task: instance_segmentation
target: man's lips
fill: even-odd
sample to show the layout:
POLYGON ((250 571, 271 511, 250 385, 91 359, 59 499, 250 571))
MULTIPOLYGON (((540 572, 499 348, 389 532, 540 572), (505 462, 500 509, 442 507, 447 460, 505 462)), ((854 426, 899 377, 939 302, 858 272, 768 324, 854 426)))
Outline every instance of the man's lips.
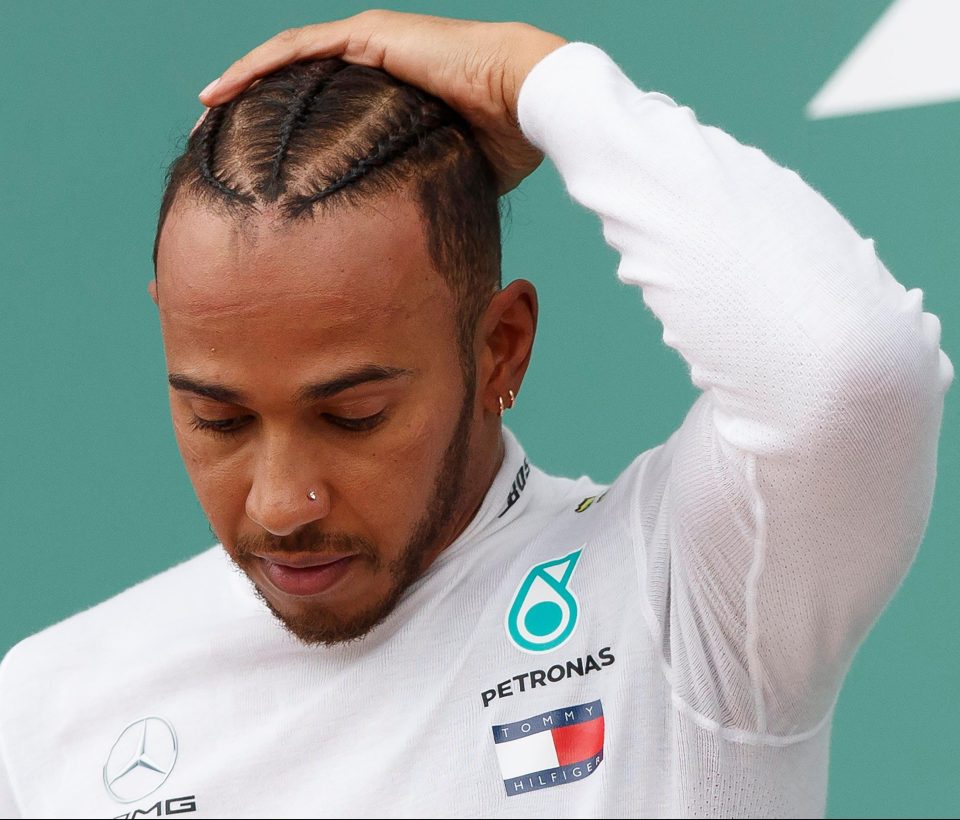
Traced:
POLYGON ((253 553, 261 560, 287 567, 299 569, 324 566, 346 558, 352 557, 358 553, 352 552, 319 555, 314 553, 308 553, 272 555, 268 553, 253 553))
POLYGON ((343 553, 330 555, 305 554, 256 555, 266 579, 280 592, 299 597, 317 595, 326 592, 341 580, 355 563, 358 553, 343 553))

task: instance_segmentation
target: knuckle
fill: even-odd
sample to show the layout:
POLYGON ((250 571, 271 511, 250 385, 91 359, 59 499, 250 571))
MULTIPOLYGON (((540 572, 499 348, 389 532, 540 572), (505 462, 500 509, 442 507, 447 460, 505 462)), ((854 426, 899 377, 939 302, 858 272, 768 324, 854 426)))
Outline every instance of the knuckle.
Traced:
POLYGON ((509 39, 515 41, 521 40, 527 37, 536 30, 534 26, 524 22, 514 21, 501 23, 502 29, 505 39, 509 39))
POLYGON ((228 66, 227 70, 224 73, 224 75, 232 75, 244 72, 246 68, 249 64, 251 59, 249 55, 244 55, 244 56, 236 60, 228 66))
POLYGON ((377 39, 375 29, 369 28, 355 31, 349 36, 342 55, 349 61, 367 65, 382 66, 384 55, 384 45, 377 39))
POLYGON ((378 21, 382 21, 385 17, 389 15, 389 11, 379 8, 365 10, 357 14, 356 18, 373 23, 378 21))
POLYGON ((289 28, 281 31, 274 37, 274 40, 281 43, 290 43, 296 40, 300 33, 301 29, 297 28, 289 28))

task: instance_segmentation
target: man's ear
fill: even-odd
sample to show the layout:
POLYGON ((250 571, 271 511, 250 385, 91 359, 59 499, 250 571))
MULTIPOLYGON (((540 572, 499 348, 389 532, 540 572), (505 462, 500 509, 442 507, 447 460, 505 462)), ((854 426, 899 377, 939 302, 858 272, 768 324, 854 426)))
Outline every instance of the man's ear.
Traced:
POLYGON ((149 281, 147 290, 154 304, 158 306, 158 298, 157 283, 155 278, 149 281))
POLYGON ((479 393, 485 410, 500 415, 500 400, 505 408, 512 406, 511 391, 514 399, 518 393, 529 363, 537 325, 538 301, 535 287, 529 281, 520 279, 512 282, 494 295, 480 319, 479 349, 478 354, 479 393))

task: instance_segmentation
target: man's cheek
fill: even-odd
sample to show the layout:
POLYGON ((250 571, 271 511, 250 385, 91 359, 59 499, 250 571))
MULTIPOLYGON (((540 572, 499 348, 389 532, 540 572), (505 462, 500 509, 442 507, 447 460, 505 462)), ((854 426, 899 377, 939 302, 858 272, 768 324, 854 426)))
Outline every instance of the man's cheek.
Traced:
POLYGON ((446 444, 446 430, 438 423, 442 409, 438 407, 426 408, 421 412, 405 421, 392 436, 389 455, 393 470, 404 469, 415 469, 420 471, 420 476, 425 471, 431 474, 438 463, 446 444))
POLYGON ((383 460, 377 481, 382 490, 388 487, 393 498, 400 499, 408 506, 412 504, 417 507, 417 512, 422 513, 427 491, 434 486, 443 453, 441 444, 424 435, 414 442, 409 442, 401 449, 392 453, 389 458, 383 460))
POLYGON ((249 491, 249 482, 245 473, 235 459, 212 459, 199 448, 186 452, 181 448, 185 465, 196 495, 207 517, 217 531, 228 521, 244 515, 246 498, 249 491))

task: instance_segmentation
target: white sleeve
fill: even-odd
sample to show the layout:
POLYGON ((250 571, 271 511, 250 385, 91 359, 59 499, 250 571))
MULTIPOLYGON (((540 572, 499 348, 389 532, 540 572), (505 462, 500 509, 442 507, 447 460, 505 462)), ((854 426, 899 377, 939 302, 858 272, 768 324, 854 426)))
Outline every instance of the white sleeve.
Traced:
MULTIPOLYGON (((9 767, 5 727, 1 718, 0 721, 0 820, 8 818, 20 818, 21 814, 14 794, 9 767)), ((9 654, 0 659, 0 700, 4 697, 5 691, 3 686, 4 674, 8 668, 9 654)), ((3 716, 3 710, 0 710, 0 718, 3 716)))
POLYGON ((21 816, 15 800, 9 776, 2 746, 2 742, 0 742, 0 819, 13 818, 18 818, 21 816))
POLYGON ((525 135, 555 163, 573 199, 600 215, 606 241, 621 254, 619 277, 642 288, 644 302, 663 324, 663 340, 685 358, 694 385, 703 390, 678 431, 633 476, 637 489, 633 530, 645 604, 678 700, 704 724, 779 740, 801 737, 827 719, 854 651, 902 579, 924 534, 932 497, 944 394, 954 373, 941 347, 938 317, 922 311, 922 291, 905 290, 840 214, 795 174, 717 129, 698 124, 693 112, 661 94, 639 91, 602 50, 572 42, 537 63, 521 89, 518 116, 525 135))

